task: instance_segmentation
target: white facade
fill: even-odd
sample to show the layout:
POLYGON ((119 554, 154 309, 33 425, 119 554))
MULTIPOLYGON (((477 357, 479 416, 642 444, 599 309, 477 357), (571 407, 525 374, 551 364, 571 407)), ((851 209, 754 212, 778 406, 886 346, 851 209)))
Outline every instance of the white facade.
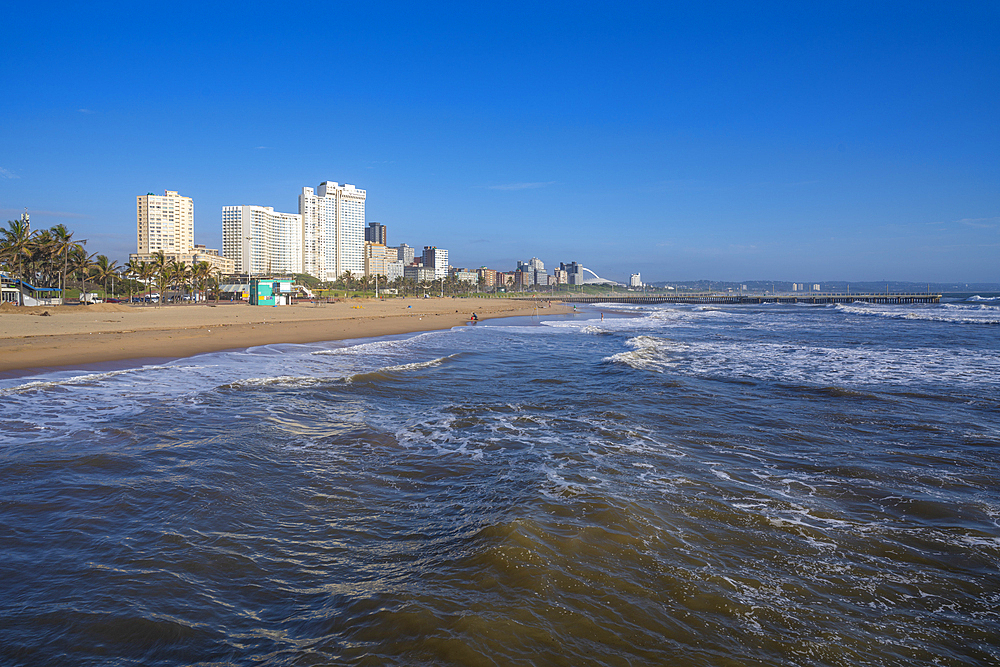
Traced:
POLYGON ((366 191, 358 189, 351 185, 327 181, 320 184, 318 188, 303 187, 299 199, 299 211, 302 221, 302 254, 304 271, 322 280, 337 280, 346 270, 357 276, 364 274, 365 214, 366 191))
POLYGON ((223 256, 234 261, 235 273, 251 273, 256 275, 298 273, 303 273, 302 217, 297 214, 275 212, 272 207, 246 206, 223 206, 223 256))
POLYGON ((397 247, 397 258, 405 264, 403 265, 411 265, 415 259, 415 249, 404 243, 398 246, 397 247))
POLYGON ((434 270, 434 279, 441 279, 447 277, 449 265, 448 262, 448 251, 443 249, 432 246, 425 246, 423 254, 423 265, 434 270))
POLYGON ((177 191, 165 191, 164 195, 160 196, 150 193, 137 197, 137 254, 150 254, 159 251, 176 254, 190 252, 194 245, 194 215, 192 198, 180 196, 177 191))
POLYGON ((641 273, 635 273, 630 275, 630 281, 629 286, 635 288, 644 286, 641 280, 641 273))
POLYGON ((388 281, 393 281, 404 276, 404 261, 396 259, 398 260, 387 263, 386 268, 387 269, 386 276, 388 281))

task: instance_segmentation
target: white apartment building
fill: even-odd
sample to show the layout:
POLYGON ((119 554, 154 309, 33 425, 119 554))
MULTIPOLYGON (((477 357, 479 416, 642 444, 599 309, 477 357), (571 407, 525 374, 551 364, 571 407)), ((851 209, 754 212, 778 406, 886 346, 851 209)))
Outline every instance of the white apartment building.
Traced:
POLYGON ((194 214, 192 198, 181 196, 175 191, 166 190, 163 196, 152 194, 137 196, 137 254, 142 255, 161 251, 172 254, 180 254, 189 253, 194 246, 194 214))
POLYGON ((218 250, 194 244, 194 215, 192 198, 180 196, 177 191, 166 191, 162 197, 151 193, 137 197, 137 252, 129 255, 129 259, 144 262, 154 261, 154 254, 162 252, 166 260, 192 266, 205 261, 218 273, 227 274, 232 272, 233 262, 219 255, 218 250))
POLYGON ((643 284, 641 280, 641 273, 635 273, 630 275, 630 279, 629 286, 635 288, 643 287, 643 284))
POLYGON ((337 280, 346 270, 357 276, 365 272, 364 246, 365 242, 365 212, 366 190, 357 189, 354 185, 326 181, 320 184, 317 189, 303 187, 299 199, 299 212, 302 222, 302 251, 303 271, 322 280, 337 280))
POLYGON ((399 278, 404 278, 404 270, 405 266, 403 260, 396 260, 388 263, 386 267, 386 275, 387 281, 391 282, 399 278))
POLYGON ((404 243, 397 247, 397 258, 405 264, 403 265, 411 265, 414 261, 416 256, 415 253, 415 249, 404 243))
POLYGON ((243 206, 224 206, 222 211, 223 223, 223 256, 234 261, 235 273, 251 273, 257 275, 299 273, 303 272, 302 216, 296 214, 277 212, 271 207, 247 205, 243 206))
POLYGON ((477 285, 479 276, 477 271, 471 271, 464 269, 455 269, 452 273, 458 282, 465 282, 477 285))
POLYGON ((423 266, 434 270, 434 279, 441 279, 447 277, 449 267, 448 260, 448 250, 443 249, 432 246, 424 246, 423 253, 423 266))

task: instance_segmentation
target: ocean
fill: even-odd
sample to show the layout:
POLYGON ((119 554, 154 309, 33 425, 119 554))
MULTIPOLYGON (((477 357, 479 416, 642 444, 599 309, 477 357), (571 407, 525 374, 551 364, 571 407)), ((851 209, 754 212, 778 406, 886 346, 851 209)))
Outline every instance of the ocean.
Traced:
POLYGON ((0 665, 823 665, 1000 665, 1000 298, 962 294, 935 305, 600 306, 568 315, 496 320, 431 333, 306 345, 274 345, 158 363, 69 370, 0 380, 0 665))

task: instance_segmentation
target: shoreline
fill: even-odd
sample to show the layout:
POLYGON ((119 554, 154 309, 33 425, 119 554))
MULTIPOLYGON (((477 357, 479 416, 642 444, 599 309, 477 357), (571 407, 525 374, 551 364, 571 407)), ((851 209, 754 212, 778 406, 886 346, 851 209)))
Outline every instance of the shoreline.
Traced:
POLYGON ((362 299, 319 305, 309 303, 278 307, 250 306, 244 303, 177 305, 162 307, 103 304, 84 306, 35 307, 30 314, 23 309, 0 309, 0 377, 10 378, 58 368, 88 366, 129 360, 178 359, 205 353, 284 343, 298 344, 393 335, 445 329, 469 323, 473 311, 482 320, 504 317, 570 313, 573 307, 545 300, 530 302, 505 299, 449 298, 397 298, 381 301, 362 299))

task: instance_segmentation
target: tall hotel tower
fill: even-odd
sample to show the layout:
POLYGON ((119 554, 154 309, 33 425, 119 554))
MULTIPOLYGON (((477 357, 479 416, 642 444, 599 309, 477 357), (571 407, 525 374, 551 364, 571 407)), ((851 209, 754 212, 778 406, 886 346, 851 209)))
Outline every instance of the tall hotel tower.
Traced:
POLYGON ((166 254, 178 254, 189 253, 194 247, 194 215, 192 198, 180 196, 178 192, 167 190, 162 197, 151 193, 137 197, 137 246, 138 254, 148 254, 162 251, 166 254))
POLYGON ((273 207, 253 206, 223 206, 223 256, 234 260, 234 272, 245 274, 249 272, 256 275, 302 273, 302 219, 300 215, 273 211, 273 207))
POLYGON ((337 280, 346 270, 357 276, 363 275, 365 268, 364 250, 365 238, 365 208, 366 192, 352 185, 326 181, 320 184, 315 192, 312 187, 303 187, 299 200, 299 210, 302 220, 303 271, 325 281, 337 280))

